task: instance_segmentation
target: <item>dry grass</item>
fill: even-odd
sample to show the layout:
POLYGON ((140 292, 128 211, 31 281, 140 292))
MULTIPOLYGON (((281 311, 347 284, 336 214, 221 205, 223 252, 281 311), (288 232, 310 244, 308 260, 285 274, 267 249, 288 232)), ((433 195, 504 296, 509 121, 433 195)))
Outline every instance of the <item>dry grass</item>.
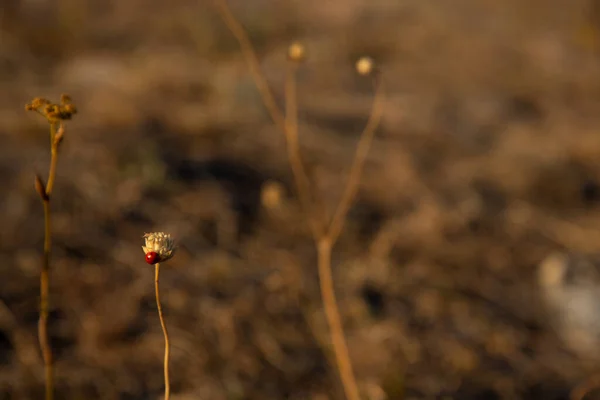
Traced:
MULTIPOLYGON (((19 106, 35 95, 72 94, 85 117, 71 121, 53 197, 54 245, 49 332, 55 354, 57 399, 144 399, 162 396, 162 333, 158 325, 150 277, 139 251, 139 233, 159 227, 180 239, 181 250, 162 279, 161 297, 172 341, 171 390, 173 399, 342 398, 331 356, 322 350, 329 341, 327 323, 322 313, 313 242, 294 193, 284 140, 274 127, 233 38, 208 6, 182 1, 150 7, 115 1, 78 3, 85 18, 73 28, 44 8, 44 2, 25 3, 4 14, 0 39, 0 73, 4 95, 0 100, 0 172, 2 179, 0 250, 4 256, 0 316, 0 392, 3 398, 42 398, 43 366, 36 343, 42 210, 31 188, 32 172, 46 170, 49 161, 43 123, 23 116, 19 106), (262 193, 276 183, 276 196, 262 193)), ((567 248, 597 252, 599 159, 597 31, 583 1, 557 0, 542 8, 537 1, 492 3, 464 0, 449 6, 417 2, 271 2, 231 2, 250 34, 279 107, 283 104, 287 44, 297 37, 306 44, 310 55, 298 75, 298 124, 307 173, 328 207, 336 204, 345 182, 342 172, 350 164, 372 99, 371 88, 348 67, 359 54, 372 54, 387 72, 387 99, 380 132, 372 143, 357 196, 332 257, 335 289, 359 388, 371 399, 434 398, 443 394, 459 399, 563 399, 595 369, 567 351, 547 325, 536 298, 534 268, 551 250, 567 248)))

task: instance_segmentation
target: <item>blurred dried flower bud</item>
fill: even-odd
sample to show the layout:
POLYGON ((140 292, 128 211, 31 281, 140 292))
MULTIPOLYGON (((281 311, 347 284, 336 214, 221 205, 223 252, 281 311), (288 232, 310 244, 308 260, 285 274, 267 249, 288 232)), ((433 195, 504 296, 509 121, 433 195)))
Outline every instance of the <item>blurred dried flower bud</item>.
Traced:
POLYGON ((297 62, 301 62, 305 59, 306 55, 306 53, 305 46, 299 42, 294 42, 289 46, 288 51, 288 58, 292 61, 297 62))
POLYGON ((372 58, 365 56, 359 59, 356 63, 356 69, 359 74, 365 76, 370 74, 373 70, 374 66, 374 62, 372 58))
POLYGON ((146 263, 153 264, 166 261, 174 255, 176 248, 175 243, 171 236, 163 232, 157 232, 153 233, 145 233, 143 237, 145 238, 145 244, 142 248, 145 254, 146 263))
POLYGON ((71 119, 73 115, 77 113, 77 109, 71 102, 71 98, 67 95, 62 95, 61 98, 60 104, 55 104, 44 98, 34 98, 30 103, 26 104, 25 109, 28 111, 36 111, 46 117, 49 123, 55 123, 61 120, 67 120, 71 119))
POLYGON ((66 94, 62 94, 61 97, 60 101, 62 105, 70 104, 72 101, 70 96, 66 94))
POLYGON ((274 209, 282 204, 285 191, 284 186, 279 182, 271 180, 264 183, 261 189, 261 202, 263 206, 268 209, 274 209))
POLYGON ((52 104, 48 104, 44 106, 43 111, 46 115, 54 114, 58 113, 59 108, 58 105, 52 104))
POLYGON ((47 99, 36 97, 31 102, 26 105, 26 110, 30 111, 37 110, 50 103, 47 99))
POLYGON ((40 196, 43 201, 48 201, 49 197, 46 191, 44 182, 40 176, 36 174, 34 183, 36 191, 40 196))
POLYGON ((64 104, 62 108, 63 113, 68 114, 69 114, 69 118, 74 114, 78 113, 76 108, 73 104, 67 103, 69 104, 64 104))

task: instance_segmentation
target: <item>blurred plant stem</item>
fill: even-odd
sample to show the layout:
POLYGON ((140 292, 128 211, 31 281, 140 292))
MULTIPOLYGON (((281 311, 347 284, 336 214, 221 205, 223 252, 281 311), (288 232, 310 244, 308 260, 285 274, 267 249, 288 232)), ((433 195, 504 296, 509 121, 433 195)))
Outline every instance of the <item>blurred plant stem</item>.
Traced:
POLYGON ((160 299, 159 290, 159 281, 160 263, 155 263, 155 295, 158 313, 164 337, 165 341, 164 364, 164 369, 165 393, 164 400, 169 400, 170 396, 170 387, 169 368, 170 348, 170 344, 169 337, 166 325, 164 318, 160 299))
MULTIPOLYGON (((298 135, 296 80, 297 64, 304 59, 305 53, 303 46, 297 43, 290 46, 288 68, 285 84, 285 115, 278 107, 265 76, 261 71, 258 58, 245 30, 232 13, 225 0, 214 0, 215 6, 225 24, 237 40, 265 105, 272 119, 285 135, 289 162, 300 202, 308 220, 309 227, 317 248, 319 280, 324 309, 337 366, 346 397, 350 400, 360 400, 360 395, 343 330, 342 322, 335 294, 331 264, 331 256, 332 250, 343 229, 350 208, 357 193, 364 164, 383 111, 383 94, 381 81, 375 77, 375 96, 369 120, 361 135, 343 193, 332 219, 328 218, 323 205, 312 194, 310 181, 301 157, 298 135)), ((363 65, 359 71, 361 75, 370 74, 371 62, 368 58, 368 72, 363 65)))
POLYGON ((44 362, 45 372, 45 400, 52 400, 54 396, 53 356, 48 331, 49 305, 51 241, 51 216, 50 201, 55 181, 58 158, 58 151, 65 135, 64 121, 70 119, 78 111, 68 95, 62 95, 59 104, 52 103, 46 99, 37 97, 25 106, 25 110, 37 112, 47 120, 50 126, 50 150, 51 156, 47 182, 45 186, 42 179, 39 175, 35 175, 35 188, 43 203, 44 215, 44 244, 40 277, 40 310, 38 324, 38 338, 44 362))
POLYGON ((364 164, 383 111, 383 94, 382 87, 376 80, 375 98, 368 122, 361 135, 345 187, 340 200, 331 219, 327 218, 324 206, 311 199, 310 184, 301 157, 298 139, 297 108, 295 76, 296 67, 292 66, 289 70, 286 80, 285 96, 286 100, 286 135, 288 147, 288 156, 295 180, 297 190, 308 219, 317 250, 318 268, 320 288, 325 314, 330 331, 330 335, 337 366, 346 396, 350 400, 360 400, 360 395, 343 330, 343 326, 335 293, 331 262, 332 250, 342 231, 349 211, 358 190, 364 164))
POLYGON ((43 195, 41 194, 44 212, 44 240, 43 259, 40 277, 40 312, 38 324, 38 333, 39 341, 43 357, 45 369, 45 400, 52 400, 54 391, 53 356, 48 331, 49 301, 49 281, 51 246, 51 219, 50 198, 55 179, 58 155, 58 147, 61 140, 56 140, 58 122, 50 123, 50 135, 51 155, 48 179, 43 195))

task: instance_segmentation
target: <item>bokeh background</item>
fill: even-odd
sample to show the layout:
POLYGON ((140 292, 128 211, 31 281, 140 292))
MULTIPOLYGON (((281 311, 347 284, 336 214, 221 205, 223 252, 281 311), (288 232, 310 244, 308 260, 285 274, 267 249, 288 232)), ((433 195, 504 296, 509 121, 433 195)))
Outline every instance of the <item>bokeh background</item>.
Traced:
MULTIPOLYGON (((51 291, 51 335, 55 353, 58 399, 161 399, 163 338, 155 308, 152 268, 144 263, 141 236, 148 231, 168 231, 178 238, 180 250, 162 271, 162 298, 173 345, 172 374, 173 399, 342 399, 319 294, 314 247, 294 194, 283 136, 269 119, 236 43, 208 1, 96 0, 0 0, 0 275, 0 399, 40 399, 43 392, 43 369, 36 336, 43 213, 32 183, 35 172, 46 175, 49 158, 47 123, 23 106, 37 95, 57 100, 63 92, 71 95, 80 112, 67 126, 52 204, 54 237, 51 291)), ((383 120, 369 156, 357 200, 333 256, 335 284, 354 367, 365 399, 567 399, 569 391, 599 366, 570 350, 551 327, 536 284, 536 266, 552 251, 595 252, 600 246, 600 77, 599 48, 600 8, 595 0, 369 0, 229 0, 232 10, 248 30, 276 96, 281 101, 286 49, 292 40, 303 40, 310 56, 299 72, 300 135, 305 161, 324 203, 333 206, 339 197, 358 137, 368 117, 372 96, 369 84, 354 73, 353 64, 360 55, 372 55, 385 75, 387 96, 383 120)))

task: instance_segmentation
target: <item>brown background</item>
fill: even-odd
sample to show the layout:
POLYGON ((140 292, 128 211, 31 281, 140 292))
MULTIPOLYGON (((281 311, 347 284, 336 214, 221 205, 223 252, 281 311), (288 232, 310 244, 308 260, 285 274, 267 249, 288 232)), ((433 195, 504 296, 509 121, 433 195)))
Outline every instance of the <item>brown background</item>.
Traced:
MULTIPOLYGON (((69 92, 81 112, 67 125, 53 201, 54 230, 51 331, 56 358, 58 399, 161 399, 163 337, 154 305, 152 268, 144 263, 141 237, 145 231, 168 231, 178 239, 181 249, 162 271, 162 297, 173 344, 172 365, 173 399, 342 399, 342 392, 330 357, 326 324, 321 309, 313 245, 294 196, 283 137, 268 118, 237 45, 207 1, 93 0, 24 1, 0 0, 0 219, 0 399, 40 399, 43 391, 42 366, 36 339, 39 263, 43 238, 41 205, 33 189, 34 172, 46 173, 49 159, 47 129, 44 120, 22 108, 34 95, 55 99, 69 92)), ((310 172, 327 205, 336 202, 372 99, 368 84, 353 73, 353 62, 362 54, 374 56, 386 77, 388 97, 382 124, 370 153, 356 204, 334 253, 334 277, 353 362, 365 399, 566 399, 569 390, 595 369, 570 352, 549 327, 535 284, 535 266, 553 249, 593 252, 600 246, 600 218, 599 15, 590 1, 576 0, 401 0, 230 0, 233 9, 255 42, 266 74, 280 100, 287 44, 298 37, 306 43, 310 57, 299 73, 301 143, 310 172)))

